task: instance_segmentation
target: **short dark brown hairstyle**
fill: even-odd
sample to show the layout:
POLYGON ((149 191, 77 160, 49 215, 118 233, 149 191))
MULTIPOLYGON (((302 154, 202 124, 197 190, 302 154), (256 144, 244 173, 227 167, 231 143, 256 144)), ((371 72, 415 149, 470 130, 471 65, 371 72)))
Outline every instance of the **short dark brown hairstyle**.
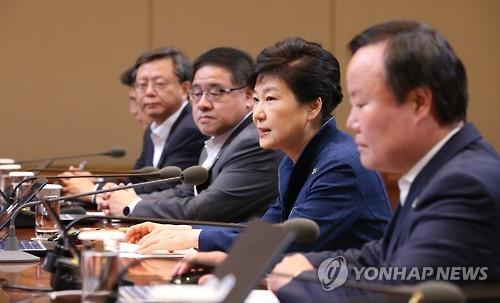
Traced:
POLYGON ((269 75, 278 77, 285 82, 300 103, 309 103, 314 101, 320 97, 322 101, 322 106, 321 113, 323 123, 332 116, 332 112, 341 102, 343 97, 340 82, 340 75, 339 64, 336 58, 327 50, 317 43, 307 41, 301 38, 296 37, 283 40, 261 51, 256 60, 256 70, 252 82, 253 85, 263 77, 269 75))
POLYGON ((468 100, 467 78, 464 66, 444 36, 425 24, 413 21, 396 20, 382 23, 372 26, 359 34, 351 40, 348 46, 352 54, 364 46, 381 42, 387 43, 384 56, 385 72, 387 81, 397 100, 402 103, 409 92, 413 89, 420 86, 428 87, 432 92, 436 118, 442 126, 466 119, 468 100))

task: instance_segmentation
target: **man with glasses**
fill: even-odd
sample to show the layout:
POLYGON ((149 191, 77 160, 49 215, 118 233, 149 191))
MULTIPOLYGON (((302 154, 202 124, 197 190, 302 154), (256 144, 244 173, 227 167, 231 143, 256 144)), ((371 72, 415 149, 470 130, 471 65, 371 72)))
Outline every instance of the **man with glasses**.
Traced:
POLYGON ((140 126, 144 130, 150 126, 151 120, 145 113, 140 105, 138 104, 136 91, 135 86, 135 77, 136 71, 133 65, 122 73, 120 77, 120 82, 128 88, 129 109, 129 113, 140 126))
MULTIPOLYGON (((239 50, 231 48, 215 48, 201 55, 193 64, 194 76, 189 96, 193 111, 193 118, 200 131, 211 138, 206 141, 198 163, 209 170, 209 178, 206 183, 195 187, 182 184, 170 189, 145 195, 138 196, 132 191, 116 191, 102 205, 109 206, 108 213, 147 217, 239 222, 261 214, 277 194, 277 169, 280 158, 273 151, 260 149, 257 131, 252 122, 251 112, 252 108, 252 88, 248 87, 248 82, 253 72, 253 62, 250 56, 239 50)), ((138 72, 137 83, 141 83, 138 72)))
MULTIPOLYGON (((188 103, 187 96, 192 78, 192 67, 187 57, 179 51, 169 48, 160 48, 143 54, 136 61, 135 65, 122 75, 122 83, 130 84, 136 99, 135 102, 152 122, 145 130, 143 140, 143 148, 140 156, 134 166, 134 170, 149 166, 160 168, 167 166, 177 166, 183 169, 197 164, 206 137, 200 133, 193 120, 191 107, 188 103)), ((97 187, 91 179, 63 179, 63 191, 67 194, 73 194, 95 190, 97 187)), ((158 186, 151 186, 138 188, 136 193, 147 193, 168 188, 176 185, 171 183, 165 183, 158 186)), ((70 171, 63 175, 78 174, 70 171)), ((116 186, 115 184, 106 184, 107 187, 116 186)), ((102 196, 100 200, 110 197, 102 196)), ((88 201, 95 200, 92 196, 88 201)))
POLYGON ((138 104, 153 122, 144 134, 143 150, 134 167, 154 166, 159 168, 167 166, 177 166, 183 169, 196 164, 206 137, 200 133, 193 121, 191 107, 188 103, 187 96, 192 78, 192 65, 184 54, 171 48, 161 48, 144 54, 137 59, 135 66, 136 73, 134 85, 138 104))

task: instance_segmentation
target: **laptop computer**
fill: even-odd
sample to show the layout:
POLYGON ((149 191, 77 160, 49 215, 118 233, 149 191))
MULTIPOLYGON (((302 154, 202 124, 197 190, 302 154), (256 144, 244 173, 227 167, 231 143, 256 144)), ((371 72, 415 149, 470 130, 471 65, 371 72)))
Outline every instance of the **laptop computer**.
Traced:
MULTIPOLYGON (((287 248, 294 238, 284 228, 261 221, 254 221, 249 223, 244 231, 231 249, 225 261, 217 267, 215 269, 214 275, 220 279, 224 279, 232 275, 234 278, 234 283, 222 302, 226 303, 251 302, 256 293, 252 290, 263 277, 266 273, 270 271, 275 264, 281 257, 282 252, 287 248), (248 296, 252 291, 252 296, 248 296)), ((170 285, 140 286, 130 286, 120 287, 120 302, 140 301, 143 302, 151 301, 178 302, 186 292, 189 293, 205 291, 205 287, 198 285, 185 285, 181 286, 169 284, 170 285), (181 291, 184 286, 186 291, 181 291)), ((265 292, 270 302, 274 302, 272 294, 269 292, 265 292)), ((209 298, 205 298, 205 302, 209 301, 209 298)))
POLYGON ((281 259, 282 254, 294 239, 286 229, 261 221, 252 221, 247 227, 231 249, 226 259, 222 264, 215 268, 214 275, 220 279, 228 275, 234 275, 235 279, 235 283, 231 290, 222 303, 243 302, 250 292, 259 282, 274 266, 281 259))

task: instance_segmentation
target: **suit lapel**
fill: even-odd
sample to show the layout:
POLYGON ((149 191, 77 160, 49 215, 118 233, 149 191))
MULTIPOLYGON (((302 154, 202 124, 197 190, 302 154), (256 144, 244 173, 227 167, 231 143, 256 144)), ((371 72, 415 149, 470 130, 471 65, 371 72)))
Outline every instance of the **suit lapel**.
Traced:
POLYGON ((422 191, 436 173, 439 170, 458 153, 468 145, 482 138, 472 124, 467 124, 446 143, 421 171, 413 182, 405 202, 416 207, 418 203, 418 197, 422 191))
POLYGON ((287 191, 282 192, 283 210, 284 212, 283 217, 284 219, 288 218, 298 196, 303 186, 307 179, 313 171, 316 164, 316 158, 323 146, 326 139, 324 138, 332 137, 336 135, 338 131, 336 127, 335 118, 331 118, 331 120, 326 123, 322 127, 306 146, 297 160, 297 162, 290 167, 291 173, 286 185, 287 191))
POLYGON ((191 114, 191 107, 189 103, 183 108, 179 116, 173 124, 170 131, 165 143, 163 150, 162 149, 162 154, 159 160, 158 165, 159 168, 163 167, 167 156, 170 152, 169 148, 170 148, 169 144, 170 138, 172 138, 177 128, 186 115, 191 114))
POLYGON ((151 124, 150 124, 147 129, 146 132, 146 139, 147 139, 145 148, 145 152, 146 154, 144 162, 145 162, 145 166, 153 166, 153 159, 154 149, 154 145, 151 138, 151 124))
MULTIPOLYGON (((219 160, 223 154, 226 148, 242 130, 246 128, 250 124, 252 123, 252 116, 251 114, 242 121, 239 125, 231 134, 224 143, 217 155, 212 165, 208 171, 208 175, 207 181, 203 184, 197 186, 198 192, 200 192, 208 187, 211 182, 214 168, 219 160)), ((202 152, 202 156, 200 156, 200 166, 207 156, 205 147, 202 152), (204 157, 204 159, 201 158, 204 157)))
POLYGON ((250 115, 242 121, 239 125, 231 134, 224 143, 217 155, 213 164, 210 170, 214 167, 226 148, 234 139, 238 134, 250 124, 252 123, 252 115, 250 115))
POLYGON ((203 162, 204 163, 208 156, 207 153, 206 147, 204 147, 201 152, 199 160, 198 165, 202 166, 203 162))
POLYGON ((412 184, 404 204, 400 211, 394 217, 395 224, 392 228, 392 233, 388 242, 388 249, 391 254, 399 247, 401 242, 406 238, 405 234, 406 230, 408 218, 414 209, 418 208, 420 200, 419 196, 436 173, 460 151, 473 142, 481 139, 480 135, 472 124, 467 123, 462 129, 449 140, 427 164, 417 176, 412 184))

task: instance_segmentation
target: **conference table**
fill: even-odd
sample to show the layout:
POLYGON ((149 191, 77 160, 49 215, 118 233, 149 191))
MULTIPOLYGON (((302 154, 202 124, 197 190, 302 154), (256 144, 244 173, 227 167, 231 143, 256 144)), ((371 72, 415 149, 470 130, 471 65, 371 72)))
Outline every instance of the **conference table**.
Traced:
MULTIPOLYGON (((16 289, 4 286, 0 293, 0 302, 80 302, 80 297, 75 295, 65 296, 52 300, 43 295, 43 291, 50 288, 51 273, 47 272, 43 270, 43 264, 44 258, 37 262, 25 263, 0 263, 0 278, 9 284, 22 287, 26 287, 28 289, 16 289)), ((170 274, 178 259, 157 259, 153 260, 142 260, 136 265, 130 268, 127 277, 128 280, 133 281, 135 285, 150 285, 168 282, 170 274)), ((25 240, 30 239, 35 236, 35 232, 34 228, 18 228, 15 233, 20 240, 25 240)), ((109 222, 91 226, 94 228, 117 228, 118 224, 109 222)), ((121 258, 121 264, 126 265, 135 259, 130 258, 121 258)))

